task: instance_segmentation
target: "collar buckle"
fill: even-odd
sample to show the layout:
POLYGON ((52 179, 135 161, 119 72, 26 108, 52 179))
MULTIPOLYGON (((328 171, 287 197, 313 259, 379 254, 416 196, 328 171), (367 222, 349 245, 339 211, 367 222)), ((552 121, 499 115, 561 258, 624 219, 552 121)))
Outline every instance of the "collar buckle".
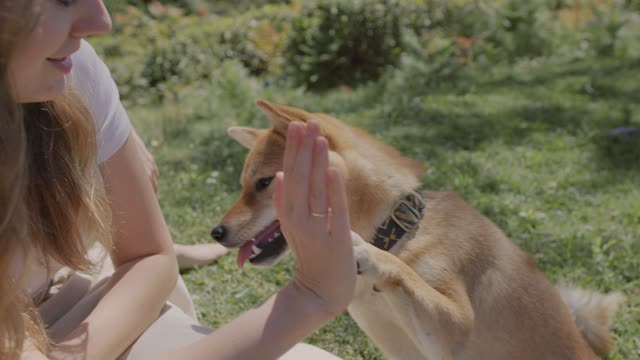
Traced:
POLYGON ((394 220, 396 224, 406 232, 413 230, 417 226, 421 219, 421 215, 418 209, 412 204, 407 200, 403 198, 397 202, 390 216, 394 220))

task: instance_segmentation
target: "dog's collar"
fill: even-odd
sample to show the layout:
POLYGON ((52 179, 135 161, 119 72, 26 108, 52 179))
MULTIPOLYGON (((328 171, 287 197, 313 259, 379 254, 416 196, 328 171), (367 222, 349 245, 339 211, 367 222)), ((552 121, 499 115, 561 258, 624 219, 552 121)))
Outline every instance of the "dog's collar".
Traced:
POLYGON ((387 251, 391 249, 406 233, 411 231, 416 228, 423 216, 423 212, 425 205, 423 197, 416 191, 412 191, 399 199, 399 200, 394 206, 390 216, 378 227, 371 243, 381 249, 387 251))

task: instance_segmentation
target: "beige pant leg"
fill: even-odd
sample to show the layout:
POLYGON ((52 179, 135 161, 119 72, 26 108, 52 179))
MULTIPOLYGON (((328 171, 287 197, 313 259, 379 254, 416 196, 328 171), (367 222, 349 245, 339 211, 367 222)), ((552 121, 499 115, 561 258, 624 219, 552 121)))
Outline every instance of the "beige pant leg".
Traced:
POLYGON ((176 307, 167 303, 158 319, 119 357, 119 360, 135 360, 152 359, 161 354, 180 349, 210 334, 214 330, 200 325, 193 319, 176 307))
MULTIPOLYGON (((147 329, 141 337, 117 360, 147 360, 155 358, 159 355, 170 351, 174 351, 187 346, 213 332, 212 329, 192 323, 190 318, 182 312, 174 307, 166 306, 158 320, 147 329)), ((314 346, 307 344, 301 343, 296 345, 285 354, 278 359, 281 360, 341 360, 340 358, 326 351, 314 346)), ((215 360, 215 354, 211 354, 211 358, 215 360)))
POLYGON ((109 277, 114 271, 112 263, 102 245, 96 243, 89 251, 88 256, 91 261, 96 264, 95 273, 88 274, 75 272, 67 267, 61 269, 54 274, 52 278, 54 284, 49 293, 49 299, 39 306, 39 311, 45 325, 51 326, 59 320, 68 312, 84 297, 97 288, 99 284, 109 277))
POLYGON ((95 273, 88 274, 75 272, 68 268, 63 268, 56 273, 53 278, 55 283, 50 292, 50 298, 39 306, 39 311, 50 338, 55 342, 60 341, 83 322, 95 307, 102 296, 102 289, 115 269, 107 253, 99 243, 89 250, 89 257, 96 266, 95 273))
POLYGON ((193 302, 192 298, 186 285, 182 277, 179 274, 176 286, 168 298, 168 302, 169 302, 177 307, 194 321, 197 323, 198 321, 197 316, 193 302))
MULTIPOLYGON (((176 306, 193 319, 197 321, 197 317, 194 305, 190 294, 181 276, 179 274, 176 286, 168 297, 168 301, 176 306)), ((111 275, 115 270, 112 262, 105 249, 100 244, 96 244, 89 252, 89 257, 95 264, 100 264, 98 274, 92 278, 95 284, 104 278, 111 275)))
MULTIPOLYGON (((103 289, 115 269, 104 248, 96 246, 89 251, 90 257, 94 263, 98 264, 96 273, 90 274, 75 273, 63 268, 56 276, 67 279, 60 285, 54 286, 50 298, 39 306, 39 311, 50 338, 55 342, 60 341, 81 324, 93 310, 103 295, 103 289)), ((171 348, 176 348, 186 343, 194 341, 202 337, 203 329, 198 323, 193 302, 183 279, 179 276, 176 286, 169 297, 168 302, 159 318, 150 326, 151 334, 163 333, 166 337, 162 338, 142 335, 138 340, 129 350, 135 354, 139 352, 143 354, 145 346, 159 347, 144 339, 153 338, 164 343, 171 348), (177 345, 171 345, 174 340, 177 345)))
POLYGON ((76 273, 74 273, 67 279, 62 287, 38 308, 49 337, 56 343, 61 340, 81 323, 89 314, 95 306, 99 292, 97 287, 91 287, 92 280, 76 273))
MULTIPOLYGON (((119 359, 153 359, 154 355, 176 350, 194 342, 212 332, 212 330, 198 324, 196 320, 187 315, 174 305, 167 303, 163 309, 161 314, 125 352, 119 359)), ((64 287, 61 291, 45 303, 53 300, 64 305, 67 310, 55 323, 47 323, 48 334, 54 342, 60 341, 81 324, 96 306, 100 299, 103 285, 92 289, 83 296, 74 304, 69 305, 65 300, 78 298, 78 294, 86 290, 85 283, 75 281, 69 284, 80 284, 76 287, 72 286, 64 287)), ((42 314, 43 319, 51 319, 51 314, 42 314)))

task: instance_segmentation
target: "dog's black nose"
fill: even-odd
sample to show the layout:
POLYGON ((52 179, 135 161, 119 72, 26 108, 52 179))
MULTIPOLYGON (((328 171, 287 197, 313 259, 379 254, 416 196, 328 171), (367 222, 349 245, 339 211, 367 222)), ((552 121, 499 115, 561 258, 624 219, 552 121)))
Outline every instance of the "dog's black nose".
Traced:
POLYGON ((223 240, 226 234, 226 229, 224 226, 220 225, 219 225, 212 230, 211 235, 215 240, 219 241, 223 240))

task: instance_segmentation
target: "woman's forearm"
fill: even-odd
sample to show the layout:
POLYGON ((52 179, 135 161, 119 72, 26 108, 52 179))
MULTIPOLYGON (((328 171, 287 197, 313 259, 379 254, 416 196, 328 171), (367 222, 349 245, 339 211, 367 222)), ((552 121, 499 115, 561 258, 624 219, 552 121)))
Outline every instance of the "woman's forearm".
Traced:
POLYGON ((276 359, 296 344, 302 341, 305 337, 331 320, 337 314, 327 311, 326 305, 314 294, 291 283, 260 305, 245 312, 231 322, 218 329, 208 336, 176 352, 159 357, 154 357, 165 360, 176 359, 276 359))
POLYGON ((178 273, 175 257, 172 253, 168 254, 162 253, 133 260, 119 266, 105 288, 102 298, 95 308, 82 324, 72 332, 58 348, 60 350, 68 349, 74 352, 79 350, 83 351, 86 359, 112 359, 118 356, 141 335, 146 328, 156 320, 176 282, 178 273), (80 349, 76 346, 64 346, 70 344, 77 343, 80 339, 84 345, 80 349))

